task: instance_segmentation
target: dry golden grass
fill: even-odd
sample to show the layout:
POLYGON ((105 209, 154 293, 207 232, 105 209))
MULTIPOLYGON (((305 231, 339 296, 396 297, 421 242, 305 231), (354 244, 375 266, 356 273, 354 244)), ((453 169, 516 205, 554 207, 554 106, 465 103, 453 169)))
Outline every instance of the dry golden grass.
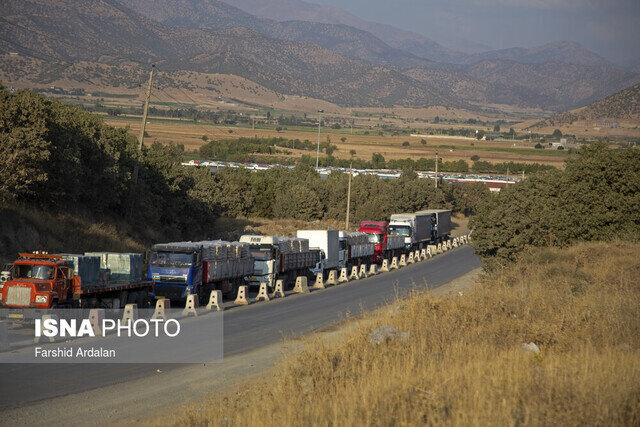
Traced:
POLYGON ((580 244, 567 249, 541 249, 524 256, 517 265, 482 278, 468 293, 441 298, 425 293, 417 293, 399 303, 401 308, 394 316, 388 309, 368 316, 359 328, 339 343, 310 342, 303 352, 289 356, 266 378, 233 392, 214 396, 183 411, 172 423, 183 425, 330 425, 405 425, 430 424, 471 425, 583 425, 639 425, 640 418, 640 244, 616 243, 580 244), (369 342, 368 333, 380 323, 387 323, 411 334, 407 341, 398 340, 375 346, 369 342), (534 341, 542 350, 539 354, 524 353, 520 345, 534 341))

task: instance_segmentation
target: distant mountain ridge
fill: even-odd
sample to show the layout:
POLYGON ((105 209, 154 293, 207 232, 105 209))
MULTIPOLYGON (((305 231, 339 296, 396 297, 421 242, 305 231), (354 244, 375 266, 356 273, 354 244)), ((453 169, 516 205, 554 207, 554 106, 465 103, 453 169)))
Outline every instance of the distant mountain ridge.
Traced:
POLYGON ((640 83, 639 83, 607 97, 596 101, 584 107, 570 111, 557 114, 532 126, 532 128, 546 126, 560 126, 571 124, 575 121, 584 120, 596 121, 597 120, 623 120, 627 119, 640 120, 640 83))
MULTIPOLYGON (((387 106, 396 104, 409 105, 443 105, 456 106, 464 104, 439 90, 419 82, 393 69, 372 65, 363 61, 345 57, 307 41, 293 42, 274 39, 245 28, 235 28, 216 30, 167 26, 137 14, 114 0, 95 0, 91 2, 80 0, 15 0, 0 3, 0 15, 4 23, 0 28, 0 38, 9 42, 0 46, 0 53, 14 51, 49 61, 88 61, 110 64, 138 62, 144 65, 156 61, 164 70, 188 70, 239 75, 280 93, 314 97, 345 105, 387 106)), ((51 66, 51 74, 57 67, 51 66)))

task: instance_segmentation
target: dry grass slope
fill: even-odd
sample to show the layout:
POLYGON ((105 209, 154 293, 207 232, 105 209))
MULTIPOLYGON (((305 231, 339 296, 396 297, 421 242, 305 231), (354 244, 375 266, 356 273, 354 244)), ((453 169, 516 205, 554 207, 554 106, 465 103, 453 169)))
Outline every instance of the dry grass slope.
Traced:
POLYGON ((186 410, 174 423, 183 425, 219 425, 221 421, 233 425, 405 425, 428 424, 477 425, 551 424, 556 425, 639 425, 640 416, 640 244, 614 243, 578 244, 568 249, 540 249, 525 255, 517 265, 483 278, 469 293, 443 298, 420 292, 401 302, 402 309, 395 315, 386 310, 370 316, 361 328, 336 345, 311 342, 303 353, 287 357, 271 376, 232 393, 224 394, 186 410), (369 343, 368 334, 379 323, 388 323, 411 334, 407 341, 392 341, 376 347, 369 343), (524 342, 534 342, 542 349, 539 354, 524 353, 520 348, 524 342))

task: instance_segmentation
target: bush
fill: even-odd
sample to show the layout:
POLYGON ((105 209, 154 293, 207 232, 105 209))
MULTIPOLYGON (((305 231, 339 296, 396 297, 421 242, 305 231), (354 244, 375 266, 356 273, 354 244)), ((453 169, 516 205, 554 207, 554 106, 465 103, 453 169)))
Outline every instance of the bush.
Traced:
POLYGON ((410 145, 411 144, 407 141, 404 141, 402 144, 403 147, 409 147, 410 145))
POLYGON ((636 239, 640 236, 640 174, 639 149, 611 150, 603 142, 583 147, 568 159, 564 171, 555 170, 538 174, 516 185, 504 189, 497 195, 486 199, 478 208, 478 214, 473 219, 471 225, 474 229, 474 247, 483 258, 494 257, 500 263, 514 260, 519 252, 528 246, 542 246, 546 245, 563 246, 575 241, 610 240, 615 238, 636 239))

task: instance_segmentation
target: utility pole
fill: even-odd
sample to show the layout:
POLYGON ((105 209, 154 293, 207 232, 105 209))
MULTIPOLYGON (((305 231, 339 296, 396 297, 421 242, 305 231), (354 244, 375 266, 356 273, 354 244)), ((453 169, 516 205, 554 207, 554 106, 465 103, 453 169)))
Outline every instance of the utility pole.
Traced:
MULTIPOLYGON (((139 151, 142 151, 147 120, 149 102, 151 94, 152 86, 155 64, 152 64, 152 66, 148 83, 148 86, 146 94, 142 120, 140 133, 139 136, 139 145, 138 147, 139 151)), ((137 182, 139 171, 139 167, 136 162, 133 173, 133 181, 135 185, 137 182)))
POLYGON ((150 74, 144 107, 143 114, 141 129, 139 137, 139 150, 141 151, 143 147, 144 136, 145 132, 146 124, 148 113, 149 102, 151 94, 153 77, 155 65, 152 63, 152 68, 150 74))
POLYGON ((436 149, 435 154, 435 188, 437 191, 438 187, 438 152, 436 149))
POLYGON ((321 132, 321 128, 322 116, 323 110, 318 110, 319 115, 318 124, 318 139, 317 148, 316 169, 318 169, 319 163, 320 140, 321 132))
POLYGON ((346 217, 346 221, 345 230, 348 231, 349 229, 350 204, 351 183, 352 175, 352 163, 350 163, 349 174, 348 185, 347 204, 346 217))

